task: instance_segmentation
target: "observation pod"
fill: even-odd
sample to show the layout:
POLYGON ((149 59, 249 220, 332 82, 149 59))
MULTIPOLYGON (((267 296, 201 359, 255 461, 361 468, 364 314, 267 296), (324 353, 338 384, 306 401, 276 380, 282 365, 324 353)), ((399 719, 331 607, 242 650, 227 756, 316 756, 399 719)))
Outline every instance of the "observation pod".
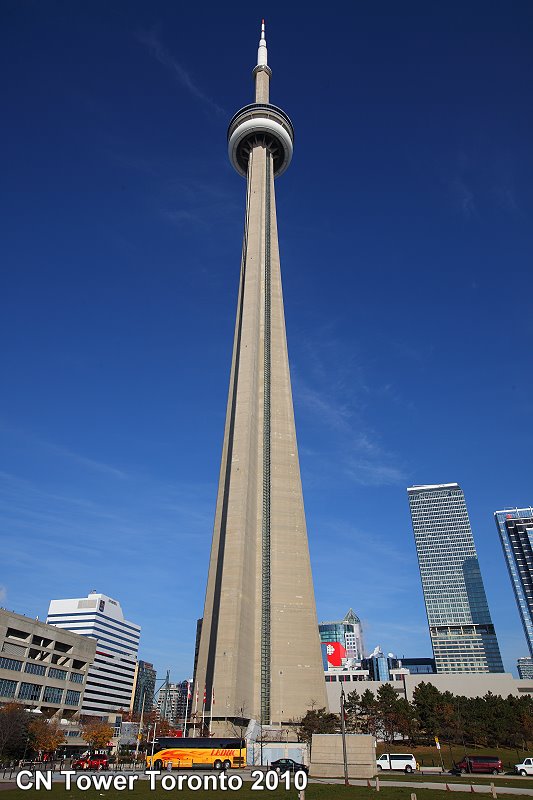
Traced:
POLYGON ((272 155, 273 161, 274 176, 277 177, 285 172, 291 161, 293 152, 294 132, 290 118, 283 110, 276 106, 266 103, 253 103, 242 108, 233 116, 228 129, 228 156, 234 168, 241 176, 246 177, 249 157, 253 147, 259 145, 264 145, 272 155))

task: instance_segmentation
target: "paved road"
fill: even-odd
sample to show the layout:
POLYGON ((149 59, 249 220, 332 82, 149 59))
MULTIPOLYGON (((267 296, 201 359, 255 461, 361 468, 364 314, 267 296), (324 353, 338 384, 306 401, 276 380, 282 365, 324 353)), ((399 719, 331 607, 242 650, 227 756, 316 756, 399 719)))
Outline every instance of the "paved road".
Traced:
MULTIPOLYGON (((407 779, 396 780, 387 778, 380 778, 381 786, 391 786, 415 790, 422 789, 445 790, 446 786, 444 782, 431 781, 431 779, 414 781, 407 779)), ((494 781, 498 796, 511 795, 533 797, 533 789, 520 786, 521 776, 505 776, 506 780, 511 778, 516 779, 516 786, 506 787, 499 785, 498 779, 494 781)), ((108 772, 78 771, 77 775, 99 775, 110 774, 137 775, 139 780, 149 780, 143 772, 126 771, 108 772)), ((452 776, 448 782, 451 792, 466 793, 471 793, 471 783, 459 783, 452 776)), ((0 789, 15 789, 16 785, 13 780, 14 774, 0 772, 0 789)), ((309 783, 326 784, 344 784, 344 778, 330 778, 326 779, 310 778, 309 783)), ((474 793, 490 796, 491 792, 490 782, 481 784, 474 784, 474 793)), ((251 779, 250 771, 232 770, 230 774, 239 776, 248 783, 251 779)), ((218 774, 209 770, 198 771, 187 770, 187 776, 197 775, 218 774)), ((350 779, 350 786, 367 786, 367 780, 359 779, 350 779)), ((64 781, 64 776, 55 772, 53 778, 54 783, 64 781)), ((371 779, 371 785, 375 787, 375 779, 371 779)), ((172 775, 177 775, 178 771, 174 771, 172 775)), ((183 775, 183 771, 179 773, 183 775)))

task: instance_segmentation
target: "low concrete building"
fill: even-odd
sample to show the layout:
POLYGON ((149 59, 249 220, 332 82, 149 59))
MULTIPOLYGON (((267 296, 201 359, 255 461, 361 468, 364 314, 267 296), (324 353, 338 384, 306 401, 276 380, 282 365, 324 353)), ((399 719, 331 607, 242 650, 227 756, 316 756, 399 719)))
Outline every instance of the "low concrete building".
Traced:
MULTIPOLYGON (((310 777, 344 777, 344 762, 342 738, 341 734, 313 734, 312 740, 310 772, 310 777)), ((348 778, 371 778, 377 773, 376 760, 376 741, 373 736, 360 734, 349 734, 345 736, 348 773, 348 778)))
MULTIPOLYGON (((439 673, 437 674, 400 674, 399 680, 389 681, 401 697, 405 697, 408 701, 412 701, 414 691, 417 685, 423 682, 431 684, 442 692, 448 691, 454 694, 469 697, 482 697, 489 692, 504 697, 509 695, 518 696, 525 694, 533 695, 533 679, 526 680, 516 679, 509 673, 477 673, 451 674, 439 673)), ((372 691, 375 695, 384 682, 367 680, 361 681, 361 671, 345 671, 334 673, 330 672, 326 684, 329 708, 330 712, 339 713, 341 687, 344 687, 345 694, 356 691, 360 694, 367 690, 372 691)))
POLYGON ((55 716, 66 719, 73 717, 80 710, 86 683, 88 670, 95 657, 96 645, 95 641, 24 616, 0 608, 0 704, 16 701, 33 710, 38 710, 48 717, 55 716))

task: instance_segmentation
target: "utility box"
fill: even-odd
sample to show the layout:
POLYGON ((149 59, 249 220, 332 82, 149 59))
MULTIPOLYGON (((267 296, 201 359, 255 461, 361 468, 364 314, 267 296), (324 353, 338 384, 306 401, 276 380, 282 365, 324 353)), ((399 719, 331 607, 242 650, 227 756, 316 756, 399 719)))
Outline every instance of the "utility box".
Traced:
MULTIPOLYGON (((341 734, 313 734, 312 741, 310 772, 311 777, 344 777, 343 747, 341 734)), ((376 759, 376 741, 374 736, 359 734, 350 734, 345 736, 348 773, 349 778, 370 778, 377 774, 376 759)))

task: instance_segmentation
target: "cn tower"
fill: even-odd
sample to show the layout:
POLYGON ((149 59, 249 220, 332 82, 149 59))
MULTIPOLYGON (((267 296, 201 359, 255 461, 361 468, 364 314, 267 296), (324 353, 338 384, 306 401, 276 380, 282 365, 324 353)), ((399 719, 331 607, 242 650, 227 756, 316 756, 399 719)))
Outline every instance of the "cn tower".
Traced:
POLYGON ((200 694, 205 688, 205 716, 212 720, 211 732, 235 735, 234 721, 256 719, 264 725, 287 726, 313 706, 327 706, 307 536, 292 400, 283 303, 275 199, 275 179, 286 171, 292 159, 294 136, 292 122, 283 110, 269 103, 269 92, 271 76, 263 21, 255 70, 255 102, 237 111, 228 128, 228 154, 233 167, 247 182, 245 218, 237 312, 220 475, 205 602, 196 673, 200 694))

